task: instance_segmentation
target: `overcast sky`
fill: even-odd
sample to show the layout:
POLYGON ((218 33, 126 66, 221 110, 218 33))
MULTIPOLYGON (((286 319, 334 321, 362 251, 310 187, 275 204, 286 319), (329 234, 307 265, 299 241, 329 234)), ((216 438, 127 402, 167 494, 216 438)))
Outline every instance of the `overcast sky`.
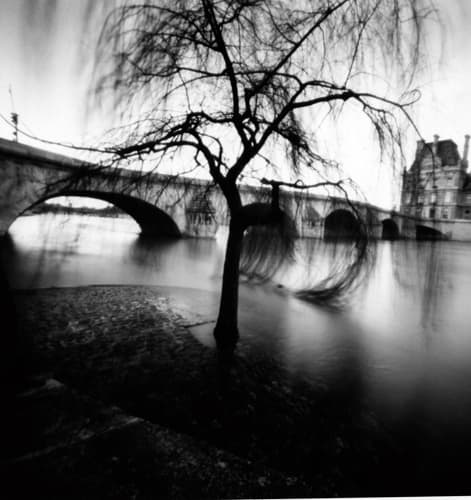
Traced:
MULTIPOLYGON (((81 143, 93 138, 94 126, 86 121, 87 113, 85 101, 91 58, 80 58, 77 54, 93 54, 98 28, 87 21, 87 7, 107 4, 98 0, 0 0, 0 114, 8 118, 14 109, 20 116, 20 126, 34 135, 51 140, 81 143)), ((457 143, 461 153, 464 135, 471 132, 471 28, 471 0, 438 0, 436 4, 442 12, 444 43, 442 50, 437 42, 438 29, 431 32, 431 67, 421 80, 422 99, 415 107, 414 116, 421 133, 429 141, 436 132, 442 138, 450 138, 457 143)), ((394 181, 386 164, 379 170, 375 143, 371 133, 347 124, 323 145, 358 182, 370 201, 381 206, 389 207, 397 201, 398 181, 394 181)), ((412 162, 416 138, 411 134, 408 141, 408 163, 412 162)), ((0 119, 0 137, 12 138, 12 130, 0 119)))

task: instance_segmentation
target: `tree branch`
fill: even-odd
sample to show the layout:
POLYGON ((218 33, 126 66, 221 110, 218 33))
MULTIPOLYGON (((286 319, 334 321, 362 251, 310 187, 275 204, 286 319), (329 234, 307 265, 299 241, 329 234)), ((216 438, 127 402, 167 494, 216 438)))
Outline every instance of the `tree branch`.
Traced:
POLYGON ((210 0, 202 0, 204 8, 207 13, 208 19, 212 28, 219 50, 222 55, 229 78, 232 93, 233 111, 233 122, 244 146, 248 146, 249 142, 245 134, 240 112, 239 103, 239 98, 238 83, 234 71, 233 64, 228 52, 227 47, 214 11, 213 6, 210 0))

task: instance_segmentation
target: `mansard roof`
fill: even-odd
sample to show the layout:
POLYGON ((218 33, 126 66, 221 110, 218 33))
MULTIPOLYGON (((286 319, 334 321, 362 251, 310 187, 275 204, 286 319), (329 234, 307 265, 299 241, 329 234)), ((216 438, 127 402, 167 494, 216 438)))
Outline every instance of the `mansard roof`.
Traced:
MULTIPOLYGON (((439 140, 437 144, 437 155, 440 160, 442 165, 458 165, 461 159, 458 151, 458 147, 455 142, 449 139, 444 140, 439 140)), ((416 157, 412 165, 410 170, 414 171, 420 166, 420 162, 426 157, 430 155, 433 149, 434 142, 427 142, 423 147, 420 153, 416 155, 416 157)))

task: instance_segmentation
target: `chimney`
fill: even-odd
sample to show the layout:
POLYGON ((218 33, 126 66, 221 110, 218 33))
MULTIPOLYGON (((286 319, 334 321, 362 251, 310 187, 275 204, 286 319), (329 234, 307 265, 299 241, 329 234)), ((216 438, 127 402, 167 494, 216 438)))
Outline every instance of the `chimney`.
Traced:
POLYGON ((434 139, 433 148, 433 152, 434 156, 437 156, 438 152, 438 147, 439 135, 435 134, 433 137, 434 139))
POLYGON ((465 137, 464 147, 463 152, 463 161, 467 161, 469 147, 469 143, 470 135, 466 134, 465 137))

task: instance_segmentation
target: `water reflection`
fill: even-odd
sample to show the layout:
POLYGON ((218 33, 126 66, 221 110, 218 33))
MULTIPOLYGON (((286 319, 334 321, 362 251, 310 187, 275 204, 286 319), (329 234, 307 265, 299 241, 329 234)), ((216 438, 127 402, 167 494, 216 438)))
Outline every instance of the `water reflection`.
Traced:
POLYGON ((418 244, 416 248, 421 250, 422 262, 428 263, 423 270, 421 302, 421 308, 422 312, 421 323, 425 341, 427 345, 432 341, 434 332, 438 330, 438 319, 446 312, 441 309, 444 297, 445 276, 443 271, 442 250, 440 243, 434 244, 429 241, 425 248, 419 248, 423 245, 418 244))
MULTIPOLYGON (((460 286, 461 279, 466 278, 467 258, 468 249, 465 245, 454 242, 422 242, 405 242, 400 246, 393 247, 392 255, 394 275, 395 280, 399 288, 417 304, 420 304, 420 323, 422 336, 427 346, 431 342, 440 340, 439 334, 445 327, 445 323, 451 319, 450 315, 455 311, 457 316, 451 320, 459 322, 463 312, 456 311, 456 305, 460 303, 460 298, 455 290, 455 286, 460 286), (454 255, 457 259, 457 262, 463 264, 463 275, 454 271, 454 255)), ((467 288, 467 284, 463 283, 463 287, 467 288)))
MULTIPOLYGON (((298 242, 299 259, 295 266, 278 271, 273 285, 241 284, 240 325, 244 345, 256 346, 282 362, 291 371, 334 392, 350 391, 356 398, 368 400, 374 410, 391 419, 429 418, 444 425, 471 417, 471 336, 469 330, 471 311, 469 300, 471 289, 471 245, 454 242, 382 242, 378 244, 376 261, 364 283, 348 295, 348 307, 341 311, 331 311, 297 300, 289 292, 328 275, 330 262, 348 258, 348 247, 306 240, 298 242)), ((213 323, 217 310, 222 265, 224 236, 217 240, 151 240, 140 237, 133 222, 125 219, 103 219, 96 217, 59 216, 54 218, 43 215, 24 217, 15 223, 2 248, 2 258, 12 285, 19 288, 103 284, 144 284, 165 287, 182 314, 194 319, 196 314, 204 324, 192 330, 202 342, 211 344, 213 323)))
POLYGON ((218 289, 219 281, 222 277, 223 247, 219 247, 213 239, 190 239, 186 240, 168 239, 154 239, 138 235, 129 245, 128 258, 133 267, 138 266, 152 275, 153 279, 146 280, 145 283, 151 283, 163 286, 173 286, 192 287, 210 290, 218 289))

